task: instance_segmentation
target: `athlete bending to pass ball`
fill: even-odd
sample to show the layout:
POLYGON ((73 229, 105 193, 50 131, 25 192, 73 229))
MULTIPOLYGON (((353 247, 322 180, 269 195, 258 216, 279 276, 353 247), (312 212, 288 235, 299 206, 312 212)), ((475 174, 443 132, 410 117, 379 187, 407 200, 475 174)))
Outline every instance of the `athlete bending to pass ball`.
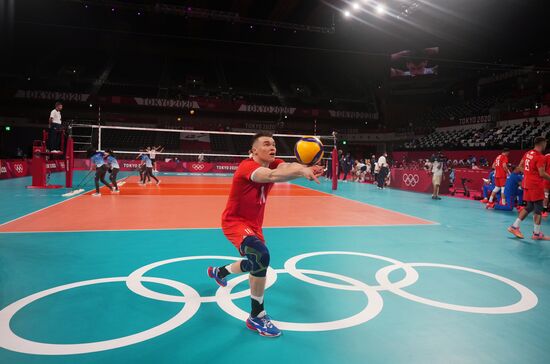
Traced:
POLYGON ((228 202, 222 216, 222 228, 225 235, 245 259, 220 267, 208 267, 208 276, 214 279, 221 286, 227 286, 226 277, 230 274, 248 272, 251 294, 251 312, 246 322, 248 328, 258 332, 261 336, 275 337, 280 335, 281 331, 274 325, 264 309, 264 293, 266 282, 266 274, 270 261, 270 254, 265 242, 262 230, 265 206, 268 195, 275 182, 285 182, 302 177, 319 183, 318 179, 323 173, 323 168, 319 166, 308 167, 297 163, 286 163, 275 157, 276 149, 275 142, 270 133, 258 133, 252 138, 251 157, 241 162, 234 175, 228 202))

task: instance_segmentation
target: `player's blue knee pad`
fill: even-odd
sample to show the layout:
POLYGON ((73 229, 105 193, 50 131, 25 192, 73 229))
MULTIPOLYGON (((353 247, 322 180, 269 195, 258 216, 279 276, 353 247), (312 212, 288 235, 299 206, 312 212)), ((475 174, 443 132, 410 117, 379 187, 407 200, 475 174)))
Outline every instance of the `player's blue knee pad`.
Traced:
POLYGON ((242 254, 248 258, 241 261, 240 265, 243 272, 250 272, 251 275, 258 277, 265 277, 270 261, 270 255, 265 243, 255 236, 248 236, 243 241, 240 248, 242 254))

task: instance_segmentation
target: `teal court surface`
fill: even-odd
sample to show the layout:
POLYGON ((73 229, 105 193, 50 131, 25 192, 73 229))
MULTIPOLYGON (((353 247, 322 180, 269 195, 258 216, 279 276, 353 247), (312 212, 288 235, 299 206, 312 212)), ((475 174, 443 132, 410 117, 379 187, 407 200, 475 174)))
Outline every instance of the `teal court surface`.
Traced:
MULTIPOLYGON (((69 200, 60 196, 67 190, 25 190, 29 178, 0 181, 0 363, 457 363, 550 363, 550 242, 514 239, 506 230, 516 214, 486 210, 477 202, 451 198, 435 201, 426 195, 389 189, 381 191, 369 185, 342 182, 332 197, 328 180, 319 185, 300 180, 267 198, 265 236, 272 255, 265 301, 267 311, 285 332, 279 339, 264 338, 247 329, 244 323, 250 305, 245 276, 232 275, 228 288, 219 288, 205 275, 207 266, 226 264, 240 257, 218 227, 220 202, 226 198, 223 192, 228 181, 211 176, 212 183, 195 189, 187 178, 169 181, 158 189, 138 190, 129 177, 122 190, 139 192, 95 198, 84 194, 69 200), (146 223, 160 218, 173 224, 154 229, 146 223), (210 215, 211 225, 196 217, 210 215), (138 218, 143 229, 130 224, 138 218)), ((524 233, 531 233, 532 219, 522 224, 524 233)), ((75 180, 80 181, 86 172, 78 172, 75 180)), ((55 175, 51 182, 61 181, 63 175, 55 175)), ((550 233, 546 220, 542 229, 550 233)))

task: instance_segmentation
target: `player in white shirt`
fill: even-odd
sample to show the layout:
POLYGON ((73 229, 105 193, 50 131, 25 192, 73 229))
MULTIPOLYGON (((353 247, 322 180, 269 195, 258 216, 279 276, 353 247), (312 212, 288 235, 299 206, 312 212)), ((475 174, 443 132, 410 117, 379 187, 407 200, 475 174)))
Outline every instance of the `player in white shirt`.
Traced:
POLYGON ((154 147, 147 148, 149 155, 153 165, 153 172, 157 173, 158 171, 156 167, 156 154, 158 153, 162 153, 162 152, 164 149, 165 148, 160 146, 154 147))
POLYGON ((62 127, 61 114, 61 110, 64 108, 61 102, 55 102, 55 108, 51 111, 49 119, 49 133, 48 138, 49 150, 52 152, 59 152, 60 146, 60 132, 62 127))
POLYGON ((431 166, 432 180, 433 190, 432 199, 438 200, 442 200, 439 196, 439 191, 441 183, 443 176, 443 164, 437 159, 435 159, 431 166))
POLYGON ((355 164, 353 171, 354 181, 359 182, 364 182, 367 168, 365 163, 363 163, 363 160, 357 160, 356 159, 355 164))
POLYGON ((379 158, 377 163, 379 168, 378 178, 377 183, 378 181, 378 187, 379 189, 383 189, 385 185, 386 181, 386 177, 388 176, 389 170, 387 162, 387 153, 384 152, 379 158))

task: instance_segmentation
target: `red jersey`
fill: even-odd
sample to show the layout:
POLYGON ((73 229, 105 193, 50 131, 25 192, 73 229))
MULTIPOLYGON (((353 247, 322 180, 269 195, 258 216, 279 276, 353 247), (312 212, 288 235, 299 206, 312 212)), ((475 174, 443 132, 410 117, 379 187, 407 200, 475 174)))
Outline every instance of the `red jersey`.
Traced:
MULTIPOLYGON (((251 180, 251 174, 262 166, 252 159, 247 159, 241 162, 234 175, 228 201, 225 209, 222 215, 222 228, 235 223, 244 223, 256 230, 261 230, 263 222, 266 201, 269 192, 273 186, 273 183, 257 183, 251 180)), ((269 169, 275 169, 285 161, 277 159, 269 165, 269 169)))
POLYGON ((539 152, 535 150, 531 150, 524 155, 522 160, 524 163, 524 174, 523 187, 526 189, 532 189, 534 190, 543 189, 543 183, 544 179, 540 175, 538 169, 541 168, 545 168, 545 157, 539 152))
POLYGON ((494 163, 495 173, 495 178, 506 178, 507 176, 506 169, 505 171, 504 166, 508 164, 508 158, 505 154, 501 154, 495 159, 494 163))
MULTIPOLYGON (((545 170, 547 174, 550 174, 550 154, 546 154, 545 157, 545 163, 546 167, 545 170)), ((550 181, 546 180, 544 180, 544 186, 545 190, 550 190, 550 181)))

